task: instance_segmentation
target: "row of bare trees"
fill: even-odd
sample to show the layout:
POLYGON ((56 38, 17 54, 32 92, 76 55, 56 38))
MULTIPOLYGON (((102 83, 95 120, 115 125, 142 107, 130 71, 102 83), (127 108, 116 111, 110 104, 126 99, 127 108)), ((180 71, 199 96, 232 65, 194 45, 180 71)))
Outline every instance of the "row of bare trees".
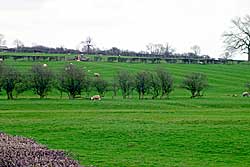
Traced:
MULTIPOLYGON (((135 74, 131 74, 127 71, 120 71, 114 76, 112 81, 105 80, 100 76, 89 76, 84 70, 77 66, 72 64, 68 64, 58 72, 54 73, 46 64, 35 64, 27 73, 21 72, 10 66, 2 65, 0 67, 0 85, 1 89, 5 90, 8 99, 13 99, 13 92, 16 96, 26 91, 31 90, 41 98, 41 99, 47 96, 50 91, 54 88, 58 90, 61 94, 61 99, 64 92, 68 95, 69 99, 73 99, 85 92, 88 98, 91 93, 96 92, 103 97, 107 91, 113 91, 113 97, 117 95, 119 91, 124 99, 132 97, 133 92, 137 92, 140 100, 145 98, 145 96, 152 97, 152 99, 168 97, 174 89, 174 81, 172 75, 168 72, 162 69, 159 69, 154 72, 139 71, 135 74)), ((202 91, 207 87, 207 80, 205 75, 198 73, 193 73, 193 74, 186 76, 181 85, 184 88, 190 91, 192 95, 192 98, 202 95, 202 91)))

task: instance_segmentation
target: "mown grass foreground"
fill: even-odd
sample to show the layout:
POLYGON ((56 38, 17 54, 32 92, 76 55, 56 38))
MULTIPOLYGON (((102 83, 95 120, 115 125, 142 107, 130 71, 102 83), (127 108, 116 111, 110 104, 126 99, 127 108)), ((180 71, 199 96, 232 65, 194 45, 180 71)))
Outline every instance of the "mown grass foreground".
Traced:
MULTIPOLYGON (((250 99, 241 97, 245 82, 250 81, 250 66, 246 65, 183 65, 177 64, 173 65, 163 64, 158 65, 142 64, 100 63, 77 63, 81 66, 85 67, 93 72, 98 72, 107 79, 111 78, 115 72, 121 69, 126 69, 130 72, 135 72, 141 70, 152 70, 160 67, 168 69, 174 76, 176 83, 176 88, 169 99, 145 100, 139 100, 135 92, 132 99, 122 100, 120 96, 113 98, 108 94, 102 101, 92 101, 79 99, 75 100, 60 99, 57 93, 53 92, 47 99, 41 100, 36 96, 29 93, 23 94, 18 100, 8 101, 1 95, 0 104, 0 130, 9 134, 30 137, 52 149, 61 149, 72 152, 82 165, 109 166, 228 166, 250 166, 250 99), (177 87, 183 76, 190 72, 202 72, 207 74, 210 86, 205 93, 204 98, 190 99, 189 92, 177 87), (232 97, 233 93, 240 96, 232 97)), ((7 62, 24 71, 33 63, 21 62, 7 62)), ((63 62, 47 63, 56 70, 63 66, 63 62)))

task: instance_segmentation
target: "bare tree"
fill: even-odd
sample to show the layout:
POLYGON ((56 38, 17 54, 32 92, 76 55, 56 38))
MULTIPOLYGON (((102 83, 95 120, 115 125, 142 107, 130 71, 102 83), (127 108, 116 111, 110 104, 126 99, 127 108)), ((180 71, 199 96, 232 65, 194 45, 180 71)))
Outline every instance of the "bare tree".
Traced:
POLYGON ((164 53, 165 49, 163 44, 159 44, 149 43, 150 44, 146 45, 146 47, 149 53, 155 55, 162 55, 164 53))
POLYGON ((18 39, 15 39, 13 42, 13 43, 16 47, 16 53, 20 48, 24 47, 24 45, 22 41, 18 39))
POLYGON ((24 46, 23 42, 21 40, 17 39, 16 38, 13 42, 13 43, 16 47, 17 49, 24 46))
POLYGON ((175 50, 169 43, 165 43, 165 49, 164 54, 167 58, 167 56, 171 56, 175 51, 175 50))
POLYGON ((81 43, 83 46, 82 51, 85 51, 89 54, 94 45, 93 46, 93 41, 91 37, 87 37, 85 41, 81 41, 80 45, 81 43))
POLYGON ((164 44, 166 45, 162 44, 160 44, 148 43, 150 44, 146 45, 147 50, 150 54, 157 55, 162 55, 167 56, 171 55, 174 51, 174 50, 169 44, 169 43, 164 44))
POLYGON ((226 44, 226 50, 233 53, 238 51, 238 52, 249 55, 248 56, 248 61, 250 61, 250 15, 246 15, 245 17, 241 18, 242 17, 237 17, 234 19, 232 21, 233 26, 232 26, 230 31, 224 33, 223 35, 224 41, 225 46, 226 44))
POLYGON ((197 56, 201 53, 201 49, 200 46, 196 45, 195 45, 191 47, 191 49, 196 56, 197 56))
POLYGON ((154 52, 154 44, 152 43, 150 43, 146 45, 147 51, 151 54, 155 53, 154 52))
POLYGON ((225 52, 225 53, 220 56, 224 59, 227 60, 233 57, 233 54, 228 51, 225 52))

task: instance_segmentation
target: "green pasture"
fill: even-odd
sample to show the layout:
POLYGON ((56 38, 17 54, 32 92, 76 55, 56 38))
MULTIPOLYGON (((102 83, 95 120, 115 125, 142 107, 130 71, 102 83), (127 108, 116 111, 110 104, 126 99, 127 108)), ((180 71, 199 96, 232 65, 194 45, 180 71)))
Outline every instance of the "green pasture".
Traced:
MULTIPOLYGON (((250 98, 241 98, 241 93, 245 90, 244 85, 250 78, 250 65, 198 65, 176 64, 143 64, 95 62, 72 62, 79 66, 91 75, 95 72, 99 73, 106 79, 110 81, 118 70, 126 70, 132 74, 142 70, 153 71, 158 68, 164 68, 172 74, 175 80, 175 90, 171 94, 169 99, 152 99, 139 100, 136 91, 130 99, 123 100, 120 94, 112 100, 112 92, 108 93, 101 101, 92 101, 85 99, 68 100, 66 94, 60 99, 59 92, 53 90, 46 99, 42 100, 30 91, 20 95, 18 99, 11 101, 7 101, 3 91, 0 97, 0 130, 9 134, 30 137, 52 149, 61 149, 72 153, 74 158, 79 160, 82 165, 90 166, 91 165, 103 167, 132 166, 179 167, 221 167, 241 167, 250 166, 250 98), (189 92, 179 87, 183 76, 192 72, 202 72, 208 76, 209 87, 202 98, 190 99, 189 92), (231 97, 236 93, 237 97, 231 97)), ((34 62, 22 61, 13 62, 9 60, 6 64, 14 66, 19 70, 25 72, 31 67, 34 62)), ((60 70, 67 62, 41 62, 46 64, 55 71, 60 70)))

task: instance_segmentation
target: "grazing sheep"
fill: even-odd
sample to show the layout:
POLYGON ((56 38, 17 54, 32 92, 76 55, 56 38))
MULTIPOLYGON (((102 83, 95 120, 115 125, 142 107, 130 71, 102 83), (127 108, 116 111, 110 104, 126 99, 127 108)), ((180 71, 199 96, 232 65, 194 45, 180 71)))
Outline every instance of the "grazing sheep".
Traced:
POLYGON ((47 67, 48 65, 47 64, 43 64, 43 67, 47 67))
POLYGON ((101 75, 98 73, 94 73, 95 78, 96 77, 99 77, 101 75))
POLYGON ((242 95, 244 97, 249 97, 249 92, 243 92, 242 95))
POLYGON ((101 100, 101 96, 99 95, 95 95, 90 98, 92 100, 101 100))

